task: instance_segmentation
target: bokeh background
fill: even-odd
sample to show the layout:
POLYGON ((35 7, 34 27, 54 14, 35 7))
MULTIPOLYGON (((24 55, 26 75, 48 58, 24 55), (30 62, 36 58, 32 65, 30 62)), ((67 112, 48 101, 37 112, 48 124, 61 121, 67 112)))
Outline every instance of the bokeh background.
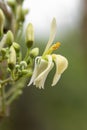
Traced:
MULTIPOLYGON (((26 87, 25 86, 23 95, 20 96, 11 106, 11 114, 9 118, 8 117, 3 120, 0 124, 0 130, 87 130, 87 0, 50 0, 43 0, 45 1, 37 0, 25 0, 24 7, 30 8, 30 12, 26 19, 25 27, 28 22, 32 22, 34 24, 35 32, 35 42, 34 46, 40 47, 40 53, 41 55, 44 50, 45 46, 49 38, 50 26, 51 21, 54 16, 56 18, 58 27, 56 37, 54 41, 54 42, 58 41, 62 42, 60 47, 55 53, 61 54, 67 58, 69 62, 69 66, 62 76, 59 82, 55 87, 51 87, 51 83, 55 69, 51 71, 46 81, 45 88, 44 90, 40 90, 36 88, 35 87, 35 86, 26 87)), ((20 42, 22 46, 23 54, 26 50, 23 44, 23 38, 20 42)))

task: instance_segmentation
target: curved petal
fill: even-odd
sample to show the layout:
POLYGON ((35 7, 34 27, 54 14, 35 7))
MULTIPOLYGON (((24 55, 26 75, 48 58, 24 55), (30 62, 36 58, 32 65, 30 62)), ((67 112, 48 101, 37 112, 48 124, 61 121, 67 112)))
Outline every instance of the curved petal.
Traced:
POLYGON ((52 43, 54 39, 55 38, 57 25, 56 24, 56 19, 54 17, 51 24, 50 36, 49 37, 49 41, 48 42, 45 50, 44 53, 44 55, 47 50, 48 50, 52 43))
POLYGON ((53 54, 53 59, 56 65, 56 72, 54 76, 52 86, 56 85, 56 84, 59 80, 61 76, 61 74, 65 71, 68 66, 68 62, 66 58, 60 55, 53 54))
POLYGON ((44 84, 47 77, 49 73, 53 67, 54 63, 53 65, 52 59, 52 56, 48 55, 47 57, 48 61, 48 65, 46 69, 41 73, 40 74, 35 80, 34 83, 36 86, 37 87, 41 88, 39 89, 44 88, 44 84))
POLYGON ((28 86, 30 86, 33 82, 37 76, 38 71, 39 67, 37 61, 39 59, 41 59, 41 57, 36 57, 35 62, 35 67, 33 73, 33 74, 29 83, 28 86))

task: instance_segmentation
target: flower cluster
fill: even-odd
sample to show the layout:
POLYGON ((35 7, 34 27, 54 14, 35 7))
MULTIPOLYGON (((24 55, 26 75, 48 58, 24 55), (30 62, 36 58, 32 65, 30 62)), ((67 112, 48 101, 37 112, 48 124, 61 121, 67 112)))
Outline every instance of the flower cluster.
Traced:
POLYGON ((57 48, 61 45, 60 44, 58 41, 57 43, 52 45, 56 32, 56 22, 55 17, 52 21, 51 26, 51 30, 49 40, 47 44, 46 48, 42 56, 40 56, 36 57, 35 61, 35 65, 34 69, 33 74, 30 81, 28 85, 29 86, 33 83, 37 87, 41 89, 42 87, 44 90, 44 84, 47 77, 49 73, 52 69, 54 66, 54 62, 56 66, 56 71, 53 79, 52 86, 56 85, 56 84, 59 80, 61 76, 61 74, 65 71, 68 66, 68 61, 65 57, 58 54, 52 54, 53 51, 57 49, 59 49, 57 48))
POLYGON ((31 77, 30 81, 28 85, 29 86, 33 83, 36 87, 40 89, 44 89, 44 85, 46 80, 49 73, 55 65, 56 67, 56 71, 53 78, 52 85, 53 86, 55 86, 59 80, 61 76, 61 75, 66 69, 68 65, 68 62, 66 58, 58 54, 55 54, 52 52, 59 48, 60 44, 60 42, 58 42, 54 44, 52 44, 56 34, 56 22, 55 17, 52 21, 51 26, 50 36, 47 44, 42 56, 38 56, 39 54, 39 48, 32 48, 34 41, 34 29, 32 23, 29 23, 25 30, 23 30, 24 20, 25 22, 25 17, 28 12, 28 10, 23 8, 23 1, 25 0, 10 0, 2 1, 0 0, 0 100, 0 116, 4 117, 5 116, 7 115, 7 110, 9 105, 21 94, 22 94, 24 86, 25 86, 25 81, 31 77), (26 47, 25 46, 26 50, 24 55, 21 47, 21 43, 18 42, 23 42, 23 43, 26 47), (22 36, 24 37, 23 41, 21 40, 22 36), (5 89, 7 85, 8 89, 5 89), (23 32, 25 32, 24 34, 23 36, 23 32), (10 84, 9 88, 8 84, 10 84))

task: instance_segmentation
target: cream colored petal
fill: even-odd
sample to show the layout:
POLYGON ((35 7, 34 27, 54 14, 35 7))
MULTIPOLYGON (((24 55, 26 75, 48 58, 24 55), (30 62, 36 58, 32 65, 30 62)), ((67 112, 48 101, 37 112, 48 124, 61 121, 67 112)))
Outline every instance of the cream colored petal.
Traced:
POLYGON ((56 72, 54 76, 52 86, 56 85, 56 84, 59 80, 61 76, 61 74, 65 71, 68 66, 68 60, 64 57, 60 55, 53 54, 53 59, 56 65, 56 72))
POLYGON ((49 73, 53 67, 52 56, 48 55, 47 57, 48 61, 48 65, 46 69, 41 73, 40 74, 35 80, 34 83, 36 86, 37 87, 41 89, 42 88, 44 88, 44 84, 47 77, 49 73))
POLYGON ((45 53, 49 48, 53 42, 54 38, 55 38, 57 26, 56 23, 56 19, 54 17, 51 24, 50 36, 49 37, 49 41, 48 42, 45 50, 44 53, 45 55, 45 53))
POLYGON ((29 87, 31 85, 37 76, 39 66, 38 65, 37 60, 42 58, 40 57, 36 57, 35 61, 35 65, 34 69, 33 74, 28 85, 29 87))
POLYGON ((35 65, 34 69, 33 74, 30 81, 28 85, 29 86, 33 83, 35 86, 34 80, 47 68, 48 64, 49 63, 45 60, 41 58, 41 56, 37 57, 36 57, 35 61, 35 65))
POLYGON ((37 86, 40 90, 41 88, 44 89, 44 85, 47 77, 52 68, 53 68, 54 65, 53 62, 50 68, 46 74, 42 76, 44 77, 40 78, 39 76, 39 78, 35 80, 34 85, 36 85, 36 88, 37 86))

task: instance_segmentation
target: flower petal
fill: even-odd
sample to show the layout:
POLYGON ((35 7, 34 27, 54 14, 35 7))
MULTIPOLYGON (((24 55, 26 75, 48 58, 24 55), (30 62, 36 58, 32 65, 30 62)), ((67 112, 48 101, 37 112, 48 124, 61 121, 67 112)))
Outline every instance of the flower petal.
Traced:
POLYGON ((29 86, 33 83, 35 86, 34 80, 46 69, 48 65, 48 61, 45 60, 40 57, 42 56, 38 56, 37 58, 36 56, 35 63, 35 67, 33 73, 33 74, 30 81, 28 85, 29 86))
POLYGON ((33 73, 33 74, 30 81, 28 85, 29 87, 31 85, 37 76, 38 68, 38 66, 37 61, 38 57, 36 57, 35 62, 35 67, 33 73))
POLYGON ((48 42, 45 50, 44 53, 44 55, 47 50, 48 50, 52 43, 54 39, 55 38, 57 25, 56 24, 56 19, 54 17, 51 24, 50 36, 49 37, 49 41, 48 42))
POLYGON ((53 67, 54 63, 53 65, 52 58, 52 56, 51 55, 47 55, 48 63, 48 65, 46 69, 41 73, 39 75, 35 80, 34 83, 36 86, 37 87, 41 88, 39 89, 44 88, 44 84, 47 77, 49 73, 53 67))
POLYGON ((54 61, 56 65, 56 72, 54 76, 52 86, 56 85, 56 84, 59 80, 61 76, 61 74, 65 71, 68 66, 68 62, 66 58, 60 55, 53 54, 52 56, 54 61))

